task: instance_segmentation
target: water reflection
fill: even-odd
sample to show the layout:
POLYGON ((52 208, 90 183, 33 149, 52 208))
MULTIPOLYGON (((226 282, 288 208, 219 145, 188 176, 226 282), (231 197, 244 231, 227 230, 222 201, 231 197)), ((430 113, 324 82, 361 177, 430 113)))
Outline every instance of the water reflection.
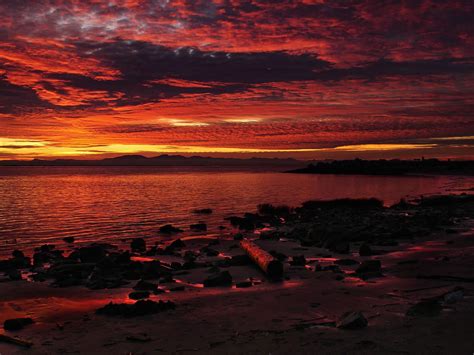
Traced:
POLYGON ((0 173, 0 253, 10 250, 16 238, 18 248, 61 241, 66 236, 75 237, 78 242, 117 240, 133 237, 159 237, 157 233, 158 227, 164 224, 171 223, 188 231, 190 224, 201 221, 209 224, 209 234, 226 233, 218 229, 219 225, 227 225, 223 218, 230 215, 255 210, 257 204, 265 202, 295 206, 308 199, 329 199, 345 197, 377 197, 389 204, 396 202, 402 197, 433 193, 454 188, 470 187, 474 184, 472 178, 426 177, 380 177, 368 176, 296 175, 271 172, 198 170, 194 169, 171 171, 153 167, 38 167, 8 168, 2 167, 0 173), (192 210, 210 207, 215 211, 210 215, 195 215, 192 210))

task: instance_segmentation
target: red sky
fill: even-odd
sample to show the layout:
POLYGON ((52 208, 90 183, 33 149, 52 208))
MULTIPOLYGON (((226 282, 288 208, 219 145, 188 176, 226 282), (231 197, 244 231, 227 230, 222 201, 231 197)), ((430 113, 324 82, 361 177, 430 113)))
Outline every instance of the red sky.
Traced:
POLYGON ((95 158, 126 153, 153 155, 173 153, 231 156, 271 156, 305 158, 402 157, 474 158, 474 6, 472 1, 452 1, 416 0, 396 1, 346 0, 261 1, 213 0, 202 1, 130 0, 103 1, 95 0, 2 0, 0 4, 0 159, 67 156, 95 158))

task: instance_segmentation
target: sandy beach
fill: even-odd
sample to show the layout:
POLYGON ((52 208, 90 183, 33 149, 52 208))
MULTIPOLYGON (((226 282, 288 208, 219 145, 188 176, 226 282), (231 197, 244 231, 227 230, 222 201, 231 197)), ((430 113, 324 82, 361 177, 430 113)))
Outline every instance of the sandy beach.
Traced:
POLYGON ((214 270, 206 266, 172 271, 172 279, 156 281, 163 293, 150 295, 149 300, 170 300, 176 305, 175 309, 138 317, 106 316, 94 312, 110 302, 134 304, 128 295, 137 281, 129 281, 121 287, 93 290, 83 286, 51 287, 50 282, 8 281, 1 282, 0 322, 17 317, 31 317, 35 322, 19 331, 4 331, 6 335, 20 338, 33 344, 30 348, 0 342, 0 354, 107 353, 130 354, 167 353, 266 353, 277 354, 296 353, 446 353, 459 354, 471 352, 474 345, 471 338, 474 327, 471 323, 474 315, 472 266, 474 261, 474 222, 469 218, 465 218, 454 226, 414 240, 401 240, 395 245, 378 247, 377 255, 360 256, 360 242, 351 243, 349 253, 339 253, 315 246, 302 246, 299 240, 280 238, 260 238, 255 241, 261 248, 277 255, 294 256, 284 262, 285 271, 283 281, 270 281, 252 262, 241 265, 225 265, 221 262, 243 254, 238 241, 231 239, 219 240, 196 237, 182 240, 184 247, 171 255, 149 256, 134 252, 132 260, 145 264, 159 259, 165 264, 184 260, 178 256, 190 251, 201 253, 197 260, 204 265, 220 264, 219 268, 232 274, 232 285, 204 288, 202 283, 214 270), (361 312, 368 324, 358 329, 345 329, 338 324, 345 312, 361 312), (380 275, 367 278, 353 272, 366 260, 379 260, 381 264, 380 275), (425 299, 437 299, 435 308, 408 310, 425 299), (291 265, 301 254, 305 259, 304 265, 291 265), (218 254, 209 253, 210 244, 218 254))

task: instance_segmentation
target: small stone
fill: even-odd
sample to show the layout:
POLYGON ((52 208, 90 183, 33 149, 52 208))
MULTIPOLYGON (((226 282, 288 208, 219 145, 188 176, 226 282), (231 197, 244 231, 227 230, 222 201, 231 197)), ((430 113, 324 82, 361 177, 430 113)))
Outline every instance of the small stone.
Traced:
POLYGON ((70 244, 73 243, 74 243, 75 239, 74 237, 67 237, 63 238, 63 241, 70 244))
POLYGON ((9 319, 4 321, 4 326, 3 326, 5 330, 12 331, 20 330, 26 326, 34 323, 33 319, 31 318, 17 318, 13 319, 9 319))
POLYGON ((442 307, 438 299, 429 299, 427 300, 423 300, 419 302, 412 306, 407 310, 406 315, 411 316, 434 316, 438 315, 441 311, 442 307))
POLYGON ((232 284, 232 278, 231 274, 227 271, 223 271, 209 276, 203 283, 205 287, 207 287, 228 286, 232 284))
POLYGON ((306 264, 306 259, 304 255, 299 255, 301 256, 293 256, 291 262, 290 260, 290 265, 295 266, 305 266, 306 264))
POLYGON ((364 243, 360 246, 359 251, 359 255, 362 256, 372 256, 374 254, 372 249, 368 244, 364 243))
POLYGON ((134 291, 129 294, 129 298, 134 300, 145 299, 149 298, 150 294, 148 291, 134 291))
POLYGON ((367 319, 366 319, 362 313, 357 311, 358 312, 348 312, 342 315, 340 319, 337 321, 336 326, 337 328, 346 329, 359 329, 367 327, 368 323, 367 319))
POLYGON ((248 280, 244 281, 243 281, 236 283, 236 287, 239 288, 247 288, 252 286, 253 285, 252 281, 248 280))
POLYGON ((170 224, 168 224, 159 228, 159 232, 161 233, 168 234, 172 234, 181 232, 184 231, 179 228, 175 227, 170 224))
POLYGON ((146 241, 142 238, 134 238, 131 242, 130 246, 132 251, 142 252, 146 251, 146 241))

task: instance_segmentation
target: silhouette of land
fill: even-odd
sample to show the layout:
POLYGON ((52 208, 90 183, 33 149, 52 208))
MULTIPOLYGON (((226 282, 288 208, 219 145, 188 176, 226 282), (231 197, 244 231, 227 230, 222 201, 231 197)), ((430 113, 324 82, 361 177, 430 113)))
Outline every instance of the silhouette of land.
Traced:
POLYGON ((220 158, 196 156, 187 157, 179 155, 162 155, 154 157, 147 157, 140 155, 125 155, 123 156, 94 160, 64 159, 45 160, 41 159, 25 160, 8 160, 0 161, 0 166, 258 166, 256 167, 267 166, 301 167, 309 162, 288 158, 289 159, 271 158, 250 158, 246 159, 234 158, 220 158))
POLYGON ((379 175, 400 175, 419 174, 474 175, 474 161, 453 161, 449 160, 445 161, 434 159, 400 160, 396 159, 392 160, 367 160, 355 159, 353 160, 345 160, 326 162, 319 162, 309 165, 305 168, 288 171, 290 173, 321 174, 338 174, 379 175))

